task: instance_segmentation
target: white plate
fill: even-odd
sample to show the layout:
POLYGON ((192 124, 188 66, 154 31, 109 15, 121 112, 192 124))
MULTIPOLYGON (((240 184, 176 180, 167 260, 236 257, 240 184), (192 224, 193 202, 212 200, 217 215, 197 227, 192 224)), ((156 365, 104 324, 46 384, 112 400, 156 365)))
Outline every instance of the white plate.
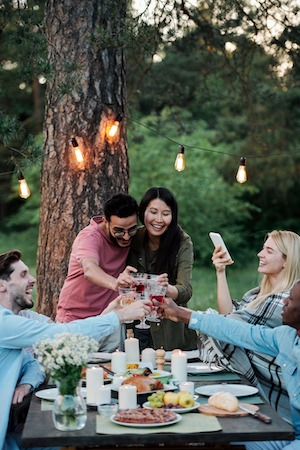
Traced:
MULTIPOLYGON (((55 386, 54 388, 43 389, 43 390, 38 391, 35 393, 36 397, 40 398, 41 399, 53 401, 57 398, 58 394, 58 390, 55 386)), ((86 388, 81 388, 81 393, 84 398, 86 397, 86 388)))
MULTIPOLYGON (((103 384, 110 384, 112 381, 112 379, 108 378, 110 379, 105 379, 103 380, 103 384)), ((86 385, 86 379, 81 379, 82 385, 82 386, 86 385)))
MULTIPOLYGON (((160 390, 167 391, 172 391, 177 389, 179 388, 172 384, 164 384, 164 388, 160 390)), ((154 391, 138 392, 137 395, 142 395, 151 394, 155 392, 159 392, 156 390, 152 390, 154 391)), ((113 391, 117 391, 118 393, 119 388, 120 387, 113 384, 111 384, 111 390, 113 391)))
POLYGON ((119 422, 114 420, 115 415, 111 416, 110 419, 112 422, 118 425, 121 425, 129 427, 148 428, 154 427, 158 427, 170 425, 174 424, 179 422, 182 418, 179 414, 176 414, 176 419, 172 421, 168 422, 158 423, 149 424, 145 424, 137 423, 138 424, 133 423, 119 422))
MULTIPOLYGON (((186 413, 192 411, 196 409, 201 405, 199 404, 201 403, 195 402, 194 406, 189 408, 177 408, 179 407, 174 408, 170 408, 164 407, 165 410, 170 410, 176 413, 177 414, 181 414, 186 413)), ((149 402, 144 402, 142 406, 146 409, 152 409, 149 404, 149 402)))
POLYGON ((195 390, 196 393, 206 396, 210 396, 220 391, 229 392, 237 397, 241 397, 255 395, 258 391, 258 389, 254 387, 246 385, 238 384, 229 384, 223 383, 225 384, 204 385, 206 386, 197 387, 195 390))
MULTIPOLYGON (((189 360, 194 359, 199 359, 199 350, 197 349, 196 350, 186 351, 182 351, 187 355, 187 359, 189 360)), ((171 361, 172 351, 167 351, 165 355, 165 360, 167 361, 171 361)))
POLYGON ((190 374, 208 374, 218 372, 226 370, 225 369, 221 367, 214 364, 211 364, 199 362, 200 363, 188 363, 187 366, 187 373, 190 374))
POLYGON ((94 360, 109 361, 111 360, 111 353, 105 352, 95 352, 91 354, 90 359, 90 360, 94 360))
MULTIPOLYGON (((172 376, 171 372, 164 371, 160 370, 153 370, 153 373, 149 375, 150 377, 155 379, 157 378, 169 376, 170 377, 172 376)), ((125 372, 129 372, 132 374, 128 374, 128 378, 129 377, 133 374, 135 374, 138 369, 129 369, 129 370, 125 372)), ((113 380, 113 376, 109 374, 108 373, 108 378, 113 380)), ((124 373, 120 375, 126 377, 125 373, 124 373)))

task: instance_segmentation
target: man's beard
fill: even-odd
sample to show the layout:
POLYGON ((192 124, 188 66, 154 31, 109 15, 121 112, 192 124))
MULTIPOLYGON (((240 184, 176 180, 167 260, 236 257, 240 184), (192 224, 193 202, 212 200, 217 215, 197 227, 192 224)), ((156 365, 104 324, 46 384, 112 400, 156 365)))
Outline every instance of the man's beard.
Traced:
POLYGON ((32 308, 34 304, 32 300, 29 300, 25 297, 20 294, 16 295, 13 298, 14 303, 20 308, 20 310, 26 309, 28 308, 32 308))
MULTIPOLYGON (((125 246, 121 246, 118 241, 111 233, 112 232, 109 232, 109 236, 111 241, 117 246, 121 248, 127 247, 125 246)), ((129 244, 131 241, 131 239, 128 243, 128 247, 129 245, 129 244)))

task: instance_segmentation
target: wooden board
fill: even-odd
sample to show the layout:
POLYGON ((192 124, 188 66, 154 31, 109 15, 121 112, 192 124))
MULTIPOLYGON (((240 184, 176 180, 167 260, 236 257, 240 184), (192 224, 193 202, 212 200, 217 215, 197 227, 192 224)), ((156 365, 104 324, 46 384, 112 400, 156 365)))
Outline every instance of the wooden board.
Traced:
MULTIPOLYGON (((214 407, 208 404, 203 404, 198 407, 198 411, 201 413, 208 415, 213 415, 219 417, 238 417, 247 416, 249 413, 246 412, 241 409, 239 409, 235 412, 231 412, 214 407)), ((254 412, 258 411, 259 407, 256 405, 244 403, 240 403, 246 407, 250 409, 254 412)))

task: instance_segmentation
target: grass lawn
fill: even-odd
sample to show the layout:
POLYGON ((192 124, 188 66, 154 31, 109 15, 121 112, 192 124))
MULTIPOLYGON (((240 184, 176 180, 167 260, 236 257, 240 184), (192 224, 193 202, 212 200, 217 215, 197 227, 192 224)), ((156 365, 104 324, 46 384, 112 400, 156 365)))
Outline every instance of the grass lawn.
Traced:
MULTIPOLYGON (((216 276, 213 264, 211 267, 194 267, 193 272, 193 294, 192 298, 187 305, 192 309, 199 310, 204 310, 209 307, 217 309, 216 292, 216 276)), ((251 288, 257 286, 259 283, 259 276, 257 271, 258 261, 257 257, 245 267, 233 269, 233 267, 229 267, 227 270, 227 277, 231 295, 235 299, 241 299, 242 295, 251 288)))

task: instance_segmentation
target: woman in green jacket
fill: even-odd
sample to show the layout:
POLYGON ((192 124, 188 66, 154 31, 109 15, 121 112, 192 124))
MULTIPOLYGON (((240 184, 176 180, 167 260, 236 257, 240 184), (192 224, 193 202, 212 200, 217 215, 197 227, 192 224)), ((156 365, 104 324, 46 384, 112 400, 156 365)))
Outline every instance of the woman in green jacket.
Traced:
MULTIPOLYGON (((178 224, 178 207, 177 202, 172 192, 163 187, 151 187, 144 195, 139 206, 139 217, 142 224, 132 242, 128 260, 128 264, 134 267, 140 272, 159 275, 159 281, 167 286, 166 296, 171 297, 179 306, 186 306, 192 295, 192 289, 193 245, 191 239, 178 224)), ((166 351, 178 348, 189 350, 197 348, 197 340, 196 333, 181 323, 176 323, 165 319, 158 323, 151 323, 151 336, 149 332, 147 341, 147 331, 142 329, 142 336, 137 334, 141 332, 135 328, 135 333, 141 342, 141 349, 152 345, 155 349, 163 347, 166 351)))

